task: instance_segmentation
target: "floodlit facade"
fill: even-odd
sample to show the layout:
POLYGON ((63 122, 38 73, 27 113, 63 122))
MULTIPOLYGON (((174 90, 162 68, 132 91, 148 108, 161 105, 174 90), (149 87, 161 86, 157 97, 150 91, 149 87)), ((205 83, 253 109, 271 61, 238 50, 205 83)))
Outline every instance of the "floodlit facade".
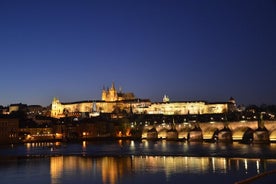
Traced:
POLYGON ((165 95, 162 102, 150 102, 150 100, 143 100, 135 97, 133 93, 123 93, 120 89, 118 93, 113 82, 111 88, 103 89, 102 94, 102 99, 97 101, 85 101, 68 103, 64 103, 60 102, 58 98, 54 98, 52 102, 51 117, 59 118, 67 116, 80 116, 86 113, 90 113, 96 111, 102 113, 119 113, 121 112, 139 114, 154 114, 175 115, 198 114, 202 114, 225 113, 230 111, 234 111, 236 107, 235 100, 232 98, 227 102, 210 103, 203 101, 188 101, 170 102, 169 97, 165 95))
POLYGON ((233 110, 235 105, 230 102, 209 103, 202 101, 193 101, 191 102, 184 101, 180 102, 166 102, 152 103, 147 107, 138 107, 132 111, 135 113, 140 114, 155 114, 174 115, 178 115, 197 114, 210 114, 225 113, 231 111, 229 110, 233 110))
POLYGON ((52 102, 51 113, 51 117, 59 118, 69 116, 83 116, 81 115, 88 116, 86 115, 93 112, 108 113, 123 113, 121 112, 130 113, 134 109, 135 109, 139 106, 150 106, 150 101, 146 99, 137 99, 133 93, 123 93, 121 88, 118 93, 113 82, 111 88, 106 88, 108 89, 103 88, 102 93, 102 99, 100 100, 84 101, 68 103, 62 103, 58 98, 54 98, 52 102))

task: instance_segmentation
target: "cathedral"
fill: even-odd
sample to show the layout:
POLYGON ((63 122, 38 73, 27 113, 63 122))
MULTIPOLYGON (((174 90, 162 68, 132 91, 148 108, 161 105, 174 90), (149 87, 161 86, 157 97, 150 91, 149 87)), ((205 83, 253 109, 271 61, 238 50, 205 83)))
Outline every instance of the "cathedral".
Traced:
POLYGON ((119 91, 118 93, 115 87, 114 83, 113 81, 111 88, 104 89, 106 88, 104 87, 103 86, 102 95, 102 101, 108 101, 112 102, 117 101, 130 100, 134 100, 135 98, 134 94, 132 93, 123 93, 120 87, 119 91))

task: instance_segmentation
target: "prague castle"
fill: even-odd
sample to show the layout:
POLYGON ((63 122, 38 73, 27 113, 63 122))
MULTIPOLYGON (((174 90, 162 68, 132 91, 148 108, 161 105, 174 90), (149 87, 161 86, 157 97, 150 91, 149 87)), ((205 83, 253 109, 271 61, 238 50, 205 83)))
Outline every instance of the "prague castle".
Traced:
POLYGON ((58 98, 54 98, 52 102, 51 113, 51 117, 59 118, 69 116, 80 116, 82 115, 87 116, 87 113, 91 115, 95 112, 104 113, 131 113, 132 109, 142 105, 144 106, 148 106, 151 104, 149 100, 145 99, 139 99, 135 97, 133 93, 123 93, 121 89, 118 92, 115 87, 114 82, 110 88, 103 88, 102 93, 102 99, 100 100, 82 101, 78 102, 64 103, 60 102, 58 98))
POLYGON ((82 116, 93 116, 93 113, 123 113, 146 114, 153 114, 176 115, 199 114, 215 114, 224 113, 236 110, 236 104, 233 98, 226 102, 210 103, 203 101, 183 101, 171 102, 168 97, 165 95, 162 102, 152 102, 147 99, 142 99, 136 98, 133 93, 123 93, 121 89, 117 91, 113 82, 111 88, 103 88, 102 93, 102 100, 97 100, 85 101, 66 103, 60 102, 58 98, 54 98, 52 102, 51 112, 51 116, 55 118, 59 118, 69 116, 77 117, 82 116))

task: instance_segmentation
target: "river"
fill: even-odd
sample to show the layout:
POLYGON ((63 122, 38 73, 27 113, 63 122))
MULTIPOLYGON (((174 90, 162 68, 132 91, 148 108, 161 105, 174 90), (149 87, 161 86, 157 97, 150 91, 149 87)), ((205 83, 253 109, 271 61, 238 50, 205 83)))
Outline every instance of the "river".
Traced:
MULTIPOLYGON (((118 141, 99 141, 89 142, 85 141, 76 143, 30 143, 15 145, 4 145, 0 146, 0 172, 1 184, 14 183, 12 184, 31 183, 47 184, 80 183, 120 183, 124 184, 131 183, 191 183, 195 184, 200 183, 233 183, 267 171, 276 170, 276 144, 240 144, 235 142, 230 144, 216 143, 196 143, 165 141, 136 141, 120 140, 118 141)), ((272 175, 267 180, 259 180, 260 182, 269 183, 274 183, 272 179, 276 180, 276 174, 273 179, 272 175)))

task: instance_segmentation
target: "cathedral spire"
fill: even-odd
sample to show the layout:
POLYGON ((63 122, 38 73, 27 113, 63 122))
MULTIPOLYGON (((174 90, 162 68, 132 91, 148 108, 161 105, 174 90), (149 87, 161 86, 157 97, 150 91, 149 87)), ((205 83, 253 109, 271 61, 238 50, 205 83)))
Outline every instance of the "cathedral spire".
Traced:
POLYGON ((112 83, 111 90, 115 90, 115 86, 113 81, 112 83))

